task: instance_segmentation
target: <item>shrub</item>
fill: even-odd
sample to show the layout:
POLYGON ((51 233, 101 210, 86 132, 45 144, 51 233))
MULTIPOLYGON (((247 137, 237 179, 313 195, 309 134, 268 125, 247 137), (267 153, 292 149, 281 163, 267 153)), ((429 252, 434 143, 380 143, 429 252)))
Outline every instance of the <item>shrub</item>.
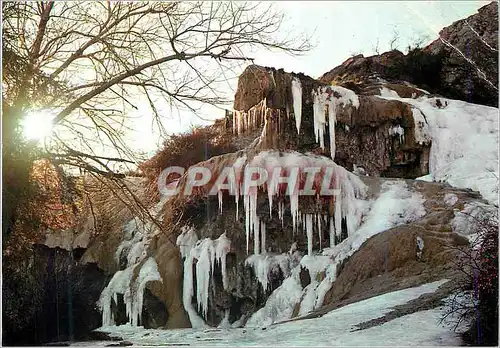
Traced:
MULTIPOLYGON (((230 130, 226 130, 224 119, 216 121, 214 125, 202 127, 194 127, 185 133, 172 135, 164 142, 163 147, 153 157, 139 165, 139 168, 147 179, 148 190, 150 194, 158 195, 157 180, 162 170, 170 166, 180 166, 186 169, 190 166, 215 156, 235 151, 236 149, 232 142, 232 135, 230 130)), ((167 183, 178 178, 175 177, 168 177, 167 183)))
POLYGON ((498 342, 498 216, 496 212, 492 213, 482 211, 478 214, 469 214, 468 219, 475 225, 472 232, 476 234, 469 247, 460 249, 460 255, 458 259, 457 268, 463 276, 459 281, 454 295, 447 303, 447 309, 443 319, 454 323, 456 328, 461 325, 469 323, 469 329, 462 334, 465 342, 474 345, 496 346, 498 342))

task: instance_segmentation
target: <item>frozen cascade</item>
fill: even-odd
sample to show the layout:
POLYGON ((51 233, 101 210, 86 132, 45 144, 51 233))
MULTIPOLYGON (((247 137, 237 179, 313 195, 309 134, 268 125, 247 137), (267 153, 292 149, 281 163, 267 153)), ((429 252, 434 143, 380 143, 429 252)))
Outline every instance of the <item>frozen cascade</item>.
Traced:
POLYGON ((297 133, 299 134, 300 132, 301 121, 302 105, 302 89, 301 85, 300 80, 294 77, 292 78, 291 89, 292 87, 293 105, 294 115, 296 122, 297 133))
POLYGON ((190 252, 198 240, 196 233, 194 228, 190 226, 183 226, 181 229, 181 234, 177 237, 176 244, 179 248, 181 255, 183 258, 189 255, 190 252))
MULTIPOLYGON (((356 227, 355 232, 350 234, 348 238, 332 248, 325 249, 322 255, 307 255, 302 258, 299 266, 294 267, 290 272, 290 276, 283 281, 282 285, 275 290, 268 299, 264 307, 255 313, 248 321, 246 326, 251 327, 266 326, 278 322, 290 319, 297 305, 300 303, 299 314, 305 314, 310 311, 319 308, 323 303, 325 295, 331 288, 336 279, 337 269, 341 262, 353 254, 368 239, 374 235, 397 225, 410 222, 425 215, 424 200, 420 194, 409 191, 404 181, 397 180, 383 183, 381 195, 371 205, 369 212, 367 206, 362 207, 361 201, 357 201, 359 205, 354 204, 353 206, 363 210, 366 215, 362 224, 356 227), (300 271, 301 267, 307 268, 311 277, 311 284, 303 289, 300 282, 300 271), (316 275, 324 271, 326 277, 320 282, 315 283, 316 275)), ((330 234, 337 232, 332 230, 334 223, 330 216, 330 234)), ((296 245, 292 245, 290 253, 296 249, 296 245)), ((347 201, 343 199, 343 204, 347 201)))
MULTIPOLYGON (((326 157, 295 152, 262 151, 251 160, 245 169, 249 167, 257 167, 266 171, 272 179, 267 188, 270 209, 272 213, 272 201, 283 192, 279 189, 281 184, 287 184, 290 202, 290 211, 294 233, 300 224, 305 232, 307 222, 299 210, 299 191, 297 181, 291 180, 291 167, 298 168, 296 174, 301 175, 303 168, 321 167, 326 178, 327 169, 334 179, 336 189, 340 190, 340 195, 335 196, 335 222, 334 226, 335 234, 340 236, 342 217, 347 221, 347 232, 354 231, 361 219, 362 208, 360 203, 366 191, 366 187, 358 177, 349 172, 326 157), (289 176, 280 176, 278 180, 275 175, 275 168, 284 168, 289 176)), ((245 222, 247 254, 250 248, 250 238, 254 238, 254 253, 259 253, 264 251, 261 239, 262 233, 261 229, 262 223, 257 214, 257 197, 260 187, 253 186, 248 189, 248 194, 243 196, 245 213, 245 222)), ((312 227, 308 233, 312 233, 313 229, 317 228, 320 235, 320 243, 322 243, 322 218, 327 224, 329 219, 314 215, 312 219, 312 227)), ((278 215, 282 222, 285 210, 283 200, 278 198, 278 215)), ((321 180, 315 180, 310 188, 319 192, 321 180)), ((313 245, 312 234, 309 242, 313 245)))
POLYGON ((334 159, 336 150, 335 139, 335 134, 336 114, 338 106, 345 106, 349 104, 353 107, 358 108, 359 106, 359 100, 356 94, 351 90, 338 86, 323 86, 312 92, 313 100, 313 109, 314 129, 316 140, 320 145, 321 149, 324 149, 324 134, 327 123, 329 124, 331 158, 334 159), (340 97, 337 97, 333 94, 340 95, 340 97), (328 114, 328 121, 326 118, 326 114, 328 114))
POLYGON ((111 310, 111 301, 118 302, 117 294, 122 294, 126 307, 126 312, 129 322, 133 326, 137 326, 142 313, 144 289, 147 283, 151 281, 162 281, 161 277, 158 271, 156 261, 151 256, 142 266, 134 283, 132 282, 133 274, 137 264, 130 266, 124 270, 116 272, 107 286, 101 293, 98 305, 102 312, 102 326, 110 326, 115 325, 113 314, 111 310))
MULTIPOLYGON (((163 281, 158 271, 157 264, 154 258, 150 257, 142 266, 140 270, 137 278, 135 283, 135 287, 128 290, 133 292, 131 297, 132 301, 127 307, 131 308, 131 312, 127 314, 131 322, 131 326, 139 326, 143 307, 144 291, 147 283, 153 281, 163 281)), ((126 298, 127 296, 123 297, 126 298)))
MULTIPOLYGON (((159 232, 157 225, 149 220, 145 221, 137 217, 135 217, 126 223, 123 229, 123 238, 114 255, 115 261, 119 264, 123 253, 126 252, 127 266, 125 270, 121 270, 115 273, 106 287, 101 293, 98 303, 98 306, 102 313, 102 318, 103 326, 109 326, 114 325, 114 320, 111 308, 111 301, 117 304, 117 294, 123 295, 128 319, 131 325, 137 326, 142 312, 143 294, 146 284, 151 281, 162 281, 159 273, 157 269, 156 261, 152 258, 147 259, 142 265, 139 271, 137 278, 133 281, 133 274, 137 267, 149 256, 147 251, 152 237, 159 232)), ((161 209, 169 197, 161 197, 160 201, 150 209, 150 213, 155 216, 158 220, 161 220, 161 209)))
MULTIPOLYGON (((183 304, 185 309, 188 314, 191 324, 194 328, 205 327, 206 325, 192 305, 192 299, 194 292, 192 266, 195 260, 197 260, 195 268, 196 274, 196 285, 197 291, 196 296, 198 307, 204 317, 206 317, 208 309, 208 295, 210 279, 217 261, 221 266, 224 290, 228 288, 228 282, 226 264, 226 256, 231 247, 231 243, 224 232, 218 239, 214 240, 207 238, 197 241, 195 245, 191 247, 185 259, 184 264, 183 295, 183 304)), ((180 240, 185 240, 189 238, 185 236, 180 240)), ((183 250, 187 253, 187 248, 183 250)))
POLYGON ((114 274, 112 278, 106 287, 101 293, 98 303, 98 306, 102 312, 102 327, 111 326, 115 325, 114 317, 111 308, 111 304, 112 298, 117 304, 117 294, 121 294, 124 295, 130 285, 135 265, 134 265, 124 270, 118 271, 114 274))

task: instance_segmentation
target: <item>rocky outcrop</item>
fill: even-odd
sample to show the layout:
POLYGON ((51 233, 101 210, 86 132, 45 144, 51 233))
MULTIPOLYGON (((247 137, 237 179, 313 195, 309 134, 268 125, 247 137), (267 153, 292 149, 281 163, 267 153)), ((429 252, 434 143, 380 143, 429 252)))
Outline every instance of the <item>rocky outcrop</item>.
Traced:
POLYGON ((496 1, 479 9, 477 13, 465 19, 460 20, 445 28, 439 33, 440 37, 426 47, 413 49, 406 55, 396 50, 369 57, 358 55, 350 58, 321 77, 320 81, 344 86, 352 89, 361 94, 379 95, 381 86, 387 83, 400 86, 389 88, 398 92, 401 97, 419 96, 422 92, 415 88, 416 85, 434 94, 484 105, 498 106, 498 5, 496 1))
POLYGON ((493 2, 479 9, 477 13, 465 19, 460 20, 445 28, 439 33, 440 37, 425 49, 432 54, 443 54, 444 58, 440 73, 441 93, 452 98, 485 105, 498 106, 498 2, 493 2))
MULTIPOLYGON (((428 174, 429 142, 422 143, 415 140, 415 129, 418 125, 411 106, 396 100, 386 100, 370 95, 361 95, 356 97, 360 106, 349 105, 337 106, 335 131, 336 145, 335 162, 351 171, 356 167, 362 167, 368 175, 413 178, 428 174), (400 133, 396 134, 393 129, 400 129, 400 133)), ((304 152, 309 151, 327 156, 331 155, 329 142, 325 140, 325 146, 322 150, 315 137, 313 101, 313 91, 328 86, 302 74, 292 74, 279 70, 257 66, 249 66, 240 77, 233 108, 239 112, 250 114, 254 110, 261 113, 259 103, 265 99, 268 110, 264 130, 265 135, 261 139, 258 149, 292 149, 304 152), (295 118, 291 113, 293 99, 291 89, 291 79, 299 79, 302 90, 302 102, 300 128, 298 133, 295 118)), ((330 138, 330 131, 326 126, 325 139, 330 138)), ((333 90, 333 98, 340 98, 339 93, 333 90)), ((262 126, 263 122, 256 125, 262 126)))
POLYGON ((95 264, 89 263, 84 264, 77 262, 71 252, 57 247, 51 248, 44 245, 36 245, 31 254, 23 265, 17 265, 16 269, 4 268, 2 293, 3 301, 3 345, 34 345, 50 342, 66 341, 76 339, 83 340, 88 338, 89 332, 101 326, 101 315, 95 304, 109 279, 95 264))

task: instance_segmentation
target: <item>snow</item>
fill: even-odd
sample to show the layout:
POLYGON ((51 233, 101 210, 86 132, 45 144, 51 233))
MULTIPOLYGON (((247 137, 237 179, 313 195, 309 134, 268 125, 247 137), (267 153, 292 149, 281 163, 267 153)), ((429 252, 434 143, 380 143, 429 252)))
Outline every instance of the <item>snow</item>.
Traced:
POLYGON ((397 98, 401 97, 399 95, 396 91, 386 88, 388 87, 382 86, 380 89, 380 96, 383 97, 393 97, 397 98))
POLYGON ((491 206, 480 202, 471 202, 465 204, 464 208, 461 211, 455 210, 455 216, 451 223, 453 231, 456 233, 469 237, 469 239, 474 239, 481 228, 480 222, 486 220, 498 218, 498 213, 497 208, 491 206))
POLYGON ((302 89, 301 85, 300 80, 294 77, 293 76, 291 85, 293 100, 293 105, 294 115, 296 122, 297 134, 301 133, 300 132, 301 121, 302 107, 302 89))
MULTIPOLYGON (((368 346, 434 346, 438 345, 449 346, 457 346, 461 344, 461 338, 452 331, 452 327, 439 321, 446 310, 442 307, 418 312, 400 317, 370 328, 356 331, 356 326, 364 322, 381 317, 391 311, 393 307, 405 304, 425 294, 434 292, 447 280, 443 280, 374 297, 339 308, 321 317, 312 319, 293 321, 271 326, 266 329, 248 327, 239 329, 224 328, 207 330, 184 329, 168 330, 141 329, 125 325, 105 329, 110 333, 138 345, 168 345, 217 346, 368 346)), ((74 345, 95 345, 95 342, 82 342, 74 345)))
POLYGON ((428 137, 432 142, 429 161, 430 177, 424 179, 438 182, 443 181, 459 188, 468 188, 480 192, 482 196, 492 204, 498 205, 498 194, 499 160, 498 156, 499 140, 498 130, 499 126, 498 108, 473 104, 451 99, 422 96, 417 99, 384 97, 382 98, 399 100, 413 106, 413 114, 415 121, 415 141, 420 142, 426 142, 428 137), (437 106, 439 99, 441 107, 437 106))
POLYGON ((325 249, 324 254, 335 256, 335 261, 338 262, 345 259, 353 254, 367 240, 374 235, 399 225, 413 221, 424 216, 426 212, 423 204, 425 200, 419 193, 409 191, 405 180, 388 180, 382 184, 380 196, 373 202, 369 211, 364 217, 362 225, 344 241, 333 248, 325 249))
POLYGON ((446 205, 450 206, 454 206, 458 201, 458 198, 456 194, 450 193, 446 193, 443 199, 446 205))
POLYGON ((224 289, 227 289, 228 283, 226 264, 226 256, 231 248, 231 243, 224 232, 218 239, 214 240, 207 238, 198 241, 189 250, 185 248, 186 256, 184 263, 183 292, 183 304, 185 309, 188 314, 192 327, 197 328, 206 326, 202 318, 199 317, 197 312, 192 305, 192 298, 194 294, 194 287, 193 262, 197 260, 195 267, 196 275, 196 300, 200 311, 205 319, 208 311, 208 294, 211 277, 214 271, 215 263, 218 262, 221 268, 224 289))
POLYGON ((349 104, 355 108, 359 108, 359 99, 355 92, 349 89, 339 86, 330 86, 331 90, 332 90, 341 96, 338 99, 339 104, 344 105, 349 105, 349 104))

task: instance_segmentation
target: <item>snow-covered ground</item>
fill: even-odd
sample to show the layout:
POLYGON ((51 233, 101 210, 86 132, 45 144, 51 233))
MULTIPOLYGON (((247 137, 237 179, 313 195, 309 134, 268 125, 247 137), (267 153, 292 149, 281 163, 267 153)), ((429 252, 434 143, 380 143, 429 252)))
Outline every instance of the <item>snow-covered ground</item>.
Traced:
POLYGON ((416 129, 416 140, 428 136, 432 141, 430 156, 430 174, 420 179, 431 181, 443 181, 459 188, 469 188, 480 192, 485 199, 498 206, 499 164, 499 109, 491 107, 443 98, 430 98, 424 96, 417 99, 407 98, 399 98, 395 91, 385 91, 381 97, 387 99, 399 100, 413 106, 416 123, 420 118, 428 122, 419 129, 416 129))
MULTIPOLYGON (((460 338, 447 324, 439 323, 444 310, 440 307, 403 316, 374 327, 358 331, 355 325, 381 317, 395 306, 402 305, 424 294, 434 292, 447 281, 444 280, 416 287, 393 292, 348 305, 332 311, 320 318, 288 322, 263 328, 215 329, 200 330, 192 329, 161 330, 145 329, 128 325, 104 328, 102 330, 138 345, 156 346, 161 345, 228 346, 386 346, 427 346, 444 345, 451 346, 460 344, 460 338)), ((109 342, 77 342, 73 346, 103 346, 109 342)))

